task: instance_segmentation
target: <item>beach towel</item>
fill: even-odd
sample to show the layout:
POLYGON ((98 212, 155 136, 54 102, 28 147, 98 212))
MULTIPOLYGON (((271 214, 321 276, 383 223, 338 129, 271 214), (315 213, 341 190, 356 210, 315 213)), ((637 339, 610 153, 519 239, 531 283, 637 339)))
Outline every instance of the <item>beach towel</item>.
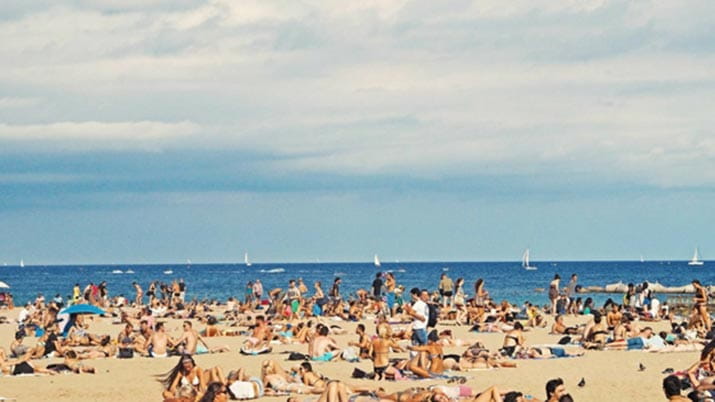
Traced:
POLYGON ((244 355, 255 355, 271 353, 272 349, 270 346, 266 346, 262 348, 256 349, 252 349, 245 345, 240 348, 240 353, 244 355))

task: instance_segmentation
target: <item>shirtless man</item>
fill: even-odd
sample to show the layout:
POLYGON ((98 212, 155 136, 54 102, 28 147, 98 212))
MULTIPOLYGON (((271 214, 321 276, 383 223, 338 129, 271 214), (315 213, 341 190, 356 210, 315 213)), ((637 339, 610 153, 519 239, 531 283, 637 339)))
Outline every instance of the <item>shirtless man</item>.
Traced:
POLYGON ((141 287, 137 282, 133 282, 132 284, 136 292, 135 303, 136 306, 141 306, 143 303, 143 291, 141 287))
POLYGON ((145 349, 151 357, 159 358, 168 357, 168 347, 173 344, 171 340, 167 334, 166 334, 163 321, 156 323, 156 328, 154 332, 151 336, 147 341, 145 345, 145 349))
POLYGON ((193 329, 191 321, 184 321, 182 326, 184 331, 182 335, 175 344, 183 344, 183 349, 182 353, 193 355, 198 354, 214 353, 227 352, 229 349, 225 347, 210 348, 205 342, 198 332, 193 329))
POLYGON ((613 329, 619 324, 621 320, 623 315, 620 311, 620 306, 614 303, 613 302, 611 311, 607 315, 607 324, 609 329, 613 329))
POLYGON ((327 336, 329 332, 329 327, 322 325, 318 330, 318 335, 313 339, 309 345, 309 354, 312 360, 317 361, 331 361, 340 357, 341 355, 339 348, 335 341, 331 338, 327 336))
POLYGON ((247 338, 244 342, 244 348, 254 350, 262 349, 268 345, 272 337, 272 331, 268 326, 263 315, 259 315, 255 317, 255 325, 252 332, 251 336, 247 338))

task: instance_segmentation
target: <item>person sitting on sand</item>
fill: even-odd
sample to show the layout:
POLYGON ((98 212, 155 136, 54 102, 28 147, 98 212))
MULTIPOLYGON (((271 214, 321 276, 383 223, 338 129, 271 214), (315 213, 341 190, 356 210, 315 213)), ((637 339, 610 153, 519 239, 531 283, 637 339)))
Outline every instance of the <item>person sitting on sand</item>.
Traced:
POLYGON ((256 350, 260 350, 267 347, 272 337, 272 330, 268 326, 263 315, 259 315, 255 317, 255 324, 253 328, 252 333, 244 342, 244 349, 256 350))
POLYGON ((369 358, 370 340, 365 333, 365 325, 361 323, 356 326, 355 332, 358 336, 357 342, 350 341, 347 346, 352 346, 358 348, 359 352, 358 354, 361 359, 365 359, 369 358))
POLYGON ((161 358, 168 357, 169 353, 169 349, 174 343, 165 331, 165 326, 164 322, 157 322, 153 333, 144 346, 144 348, 148 353, 149 356, 157 358, 161 358))
POLYGON ((328 337, 329 331, 327 326, 320 324, 319 323, 318 334, 310 343, 308 353, 311 359, 315 361, 331 361, 339 358, 341 354, 340 349, 336 342, 332 338, 328 337))
POLYGON ((595 349, 602 348, 606 343, 609 333, 607 325, 598 311, 593 311, 593 323, 585 329, 583 337, 584 341, 583 344, 586 349, 595 349))
POLYGON ((372 341, 369 348, 369 355, 372 356, 373 362, 373 370, 375 374, 375 380, 379 380, 384 379, 386 374, 395 378, 401 376, 398 370, 391 366, 389 356, 390 350, 401 352, 405 350, 398 345, 390 335, 388 324, 383 323, 378 325, 377 330, 377 338, 372 341))
POLYGON ((184 321, 182 325, 183 331, 182 335, 176 342, 177 345, 183 345, 179 350, 181 353, 194 355, 195 354, 217 353, 228 352, 230 348, 226 347, 209 347, 200 335, 192 327, 192 323, 189 321, 184 321))
POLYGON ((166 374, 158 381, 163 384, 165 389, 161 396, 166 399, 176 397, 177 390, 181 387, 186 386, 190 386, 197 395, 202 395, 206 388, 206 379, 202 370, 196 364, 193 358, 189 355, 182 355, 179 360, 176 366, 166 374))
POLYGON ((419 352, 416 356, 411 359, 407 366, 410 371, 422 378, 428 378, 432 377, 436 374, 438 375, 444 373, 443 354, 443 349, 439 342, 439 337, 436 330, 432 330, 428 335, 428 343, 425 345, 412 345, 408 346, 408 350, 419 352))
POLYGON ((523 335, 523 325, 519 322, 514 323, 514 329, 506 333, 504 339, 502 347, 500 350, 501 353, 506 356, 511 357, 515 356, 515 354, 520 348, 524 346, 525 342, 523 335))
POLYGON ((579 333, 578 327, 567 327, 564 323, 564 315, 557 315, 554 323, 551 328, 550 334, 571 335, 575 335, 579 333))

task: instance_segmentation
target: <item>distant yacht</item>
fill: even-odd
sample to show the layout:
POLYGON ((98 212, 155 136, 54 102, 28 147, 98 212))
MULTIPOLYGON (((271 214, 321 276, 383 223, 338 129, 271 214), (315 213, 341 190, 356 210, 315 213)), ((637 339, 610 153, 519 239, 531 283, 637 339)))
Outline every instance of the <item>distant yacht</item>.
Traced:
POLYGON ((374 257, 374 266, 378 268, 381 267, 381 263, 379 259, 377 254, 375 254, 374 257))
POLYGON ((246 266, 249 267, 252 265, 252 264, 249 259, 247 251, 245 254, 244 252, 244 261, 246 266))
POLYGON ((522 267, 526 270, 537 270, 537 267, 535 266, 530 265, 530 260, 529 262, 530 254, 530 250, 527 248, 524 253, 522 257, 522 267))
POLYGON ((693 266, 700 266, 704 265, 704 262, 699 259, 699 251, 697 247, 696 247, 694 251, 694 254, 692 258, 688 263, 688 265, 693 266))

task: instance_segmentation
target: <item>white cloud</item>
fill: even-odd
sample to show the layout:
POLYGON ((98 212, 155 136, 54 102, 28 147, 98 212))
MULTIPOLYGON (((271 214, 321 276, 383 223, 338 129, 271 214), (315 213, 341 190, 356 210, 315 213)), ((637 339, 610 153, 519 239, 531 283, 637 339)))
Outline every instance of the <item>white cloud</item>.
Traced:
POLYGON ((86 122, 61 122, 49 124, 23 125, 16 125, 0 124, 0 142, 19 144, 30 147, 34 144, 42 148, 49 146, 54 149, 67 150, 120 149, 153 149, 170 141, 187 137, 199 131, 199 126, 191 122, 170 123, 150 121, 128 122, 106 122, 88 121, 86 122))
POLYGON ((279 162, 266 162, 268 169, 371 174, 448 175, 471 170, 496 174, 549 174, 555 171, 579 171, 665 186, 715 184, 709 168, 713 159, 713 99, 715 48, 707 39, 715 3, 702 1, 674 8, 661 2, 524 0, 508 3, 495 0, 472 2, 410 2, 403 0, 338 3, 318 1, 154 1, 150 3, 106 1, 44 8, 0 23, 0 58, 0 82, 34 90, 44 101, 31 104, 7 94, 0 98, 0 113, 14 107, 22 121, 32 121, 32 112, 19 109, 35 105, 44 112, 36 124, 0 125, 0 141, 40 147, 46 142, 68 148, 157 149, 189 147, 254 150, 286 158, 279 162), (65 116, 82 114, 81 105, 112 101, 114 124, 87 113, 86 122, 64 122, 65 116))

